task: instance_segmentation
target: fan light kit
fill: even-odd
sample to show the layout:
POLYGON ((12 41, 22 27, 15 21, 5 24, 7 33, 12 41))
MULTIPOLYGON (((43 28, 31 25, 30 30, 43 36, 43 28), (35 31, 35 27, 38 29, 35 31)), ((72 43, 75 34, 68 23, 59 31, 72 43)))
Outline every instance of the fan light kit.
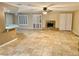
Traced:
POLYGON ((43 14, 47 14, 47 7, 44 7, 43 10, 43 14))
POLYGON ((43 14, 47 14, 47 12, 45 11, 43 11, 43 14))

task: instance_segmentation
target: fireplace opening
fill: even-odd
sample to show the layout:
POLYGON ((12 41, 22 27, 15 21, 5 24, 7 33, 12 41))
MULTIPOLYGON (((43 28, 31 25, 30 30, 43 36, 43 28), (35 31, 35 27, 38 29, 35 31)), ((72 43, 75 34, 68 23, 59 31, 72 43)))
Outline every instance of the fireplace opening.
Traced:
POLYGON ((55 21, 48 21, 47 24, 47 28, 55 28, 55 21))

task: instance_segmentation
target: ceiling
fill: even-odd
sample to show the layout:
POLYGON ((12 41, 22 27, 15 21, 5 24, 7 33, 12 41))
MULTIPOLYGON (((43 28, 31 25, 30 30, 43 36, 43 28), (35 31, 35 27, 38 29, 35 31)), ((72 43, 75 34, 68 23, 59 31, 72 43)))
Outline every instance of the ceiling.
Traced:
POLYGON ((49 9, 47 10, 58 11, 74 11, 79 10, 79 2, 8 2, 5 4, 9 4, 14 6, 18 8, 18 12, 26 13, 33 12, 39 12, 43 11, 43 7, 47 7, 49 9))

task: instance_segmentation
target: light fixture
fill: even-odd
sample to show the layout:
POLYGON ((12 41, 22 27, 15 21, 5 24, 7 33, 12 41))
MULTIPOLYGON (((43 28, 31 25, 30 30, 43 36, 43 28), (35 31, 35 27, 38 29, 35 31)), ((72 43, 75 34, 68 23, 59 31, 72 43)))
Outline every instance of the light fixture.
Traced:
POLYGON ((43 14, 47 14, 47 12, 45 11, 43 11, 43 14))
POLYGON ((43 7, 43 14, 47 14, 47 7, 43 7))

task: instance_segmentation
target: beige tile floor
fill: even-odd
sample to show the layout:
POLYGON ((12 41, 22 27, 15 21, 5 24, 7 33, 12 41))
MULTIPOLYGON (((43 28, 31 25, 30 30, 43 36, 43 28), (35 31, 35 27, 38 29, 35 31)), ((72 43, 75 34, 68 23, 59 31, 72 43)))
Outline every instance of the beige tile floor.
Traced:
POLYGON ((54 55, 59 56, 60 54, 60 56, 64 55, 65 57, 65 55, 70 56, 75 56, 73 55, 78 56, 79 54, 79 50, 78 52, 79 45, 78 47, 79 37, 75 36, 73 33, 65 31, 61 31, 51 30, 22 30, 24 31, 19 31, 19 33, 17 35, 18 40, 17 40, 14 42, 5 46, 0 48, 0 55, 15 56, 56 56, 54 55))
POLYGON ((9 41, 11 41, 11 40, 16 38, 16 31, 14 30, 10 30, 12 31, 6 32, 6 31, 2 33, 0 33, 0 45, 1 45, 9 41))

